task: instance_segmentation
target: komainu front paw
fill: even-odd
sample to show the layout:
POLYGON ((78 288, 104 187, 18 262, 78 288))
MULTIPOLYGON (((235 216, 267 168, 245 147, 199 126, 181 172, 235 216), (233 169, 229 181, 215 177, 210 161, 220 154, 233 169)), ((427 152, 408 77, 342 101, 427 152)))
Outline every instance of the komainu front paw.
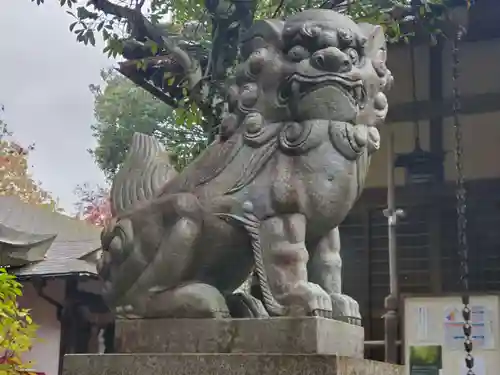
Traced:
POLYGON ((332 318, 332 304, 330 296, 319 285, 309 282, 305 282, 297 285, 289 294, 286 299, 286 303, 290 309, 290 315, 309 315, 328 318, 332 318))
POLYGON ((340 294, 333 294, 330 296, 332 305, 333 313, 333 319, 343 321, 355 325, 361 325, 362 319, 360 314, 359 305, 352 297, 338 293, 340 294))

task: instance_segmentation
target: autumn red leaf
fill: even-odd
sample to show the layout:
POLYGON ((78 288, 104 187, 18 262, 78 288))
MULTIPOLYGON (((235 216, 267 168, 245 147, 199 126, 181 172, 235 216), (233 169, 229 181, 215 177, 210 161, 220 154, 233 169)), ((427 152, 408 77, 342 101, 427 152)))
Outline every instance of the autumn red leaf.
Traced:
POLYGON ((87 183, 77 186, 74 192, 78 199, 75 207, 78 213, 77 217, 98 226, 104 227, 107 224, 111 217, 111 211, 109 199, 109 190, 100 186, 93 186, 87 183))

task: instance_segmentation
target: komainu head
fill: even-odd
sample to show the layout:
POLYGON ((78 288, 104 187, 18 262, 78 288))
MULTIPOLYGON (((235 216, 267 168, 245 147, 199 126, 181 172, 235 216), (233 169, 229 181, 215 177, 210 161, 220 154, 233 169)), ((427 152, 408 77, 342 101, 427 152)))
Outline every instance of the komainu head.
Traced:
POLYGON ((221 136, 227 138, 243 126, 245 132, 256 132, 267 124, 282 122, 304 123, 313 120, 327 120, 338 123, 344 123, 351 129, 351 133, 358 133, 355 125, 363 125, 363 137, 356 136, 362 144, 378 148, 379 137, 375 126, 384 120, 388 109, 387 99, 384 92, 392 82, 392 75, 385 65, 387 53, 384 33, 381 27, 368 24, 357 24, 348 17, 331 10, 317 10, 304 11, 290 17, 286 21, 272 20, 258 21, 249 31, 241 46, 241 51, 244 62, 237 67, 235 76, 229 86, 228 99, 228 113, 221 126, 221 136))

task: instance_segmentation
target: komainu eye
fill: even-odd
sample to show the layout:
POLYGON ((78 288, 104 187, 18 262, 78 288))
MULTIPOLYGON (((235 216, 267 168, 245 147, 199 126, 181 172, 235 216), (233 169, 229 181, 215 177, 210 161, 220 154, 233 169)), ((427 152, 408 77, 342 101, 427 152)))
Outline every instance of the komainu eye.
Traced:
POLYGON ((353 65, 355 65, 359 64, 360 60, 360 57, 358 52, 353 48, 350 48, 345 51, 345 52, 349 57, 353 65))

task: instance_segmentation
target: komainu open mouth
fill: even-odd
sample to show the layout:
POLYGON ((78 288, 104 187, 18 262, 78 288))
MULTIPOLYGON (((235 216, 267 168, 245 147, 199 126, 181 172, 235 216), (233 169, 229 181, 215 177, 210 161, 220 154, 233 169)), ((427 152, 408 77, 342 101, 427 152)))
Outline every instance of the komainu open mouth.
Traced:
POLYGON ((332 86, 337 88, 343 92, 350 100, 355 105, 362 109, 364 108, 367 98, 367 93, 362 80, 352 80, 340 75, 329 74, 314 76, 308 76, 296 73, 287 80, 289 93, 294 94, 301 98, 306 96, 320 89, 332 86))

